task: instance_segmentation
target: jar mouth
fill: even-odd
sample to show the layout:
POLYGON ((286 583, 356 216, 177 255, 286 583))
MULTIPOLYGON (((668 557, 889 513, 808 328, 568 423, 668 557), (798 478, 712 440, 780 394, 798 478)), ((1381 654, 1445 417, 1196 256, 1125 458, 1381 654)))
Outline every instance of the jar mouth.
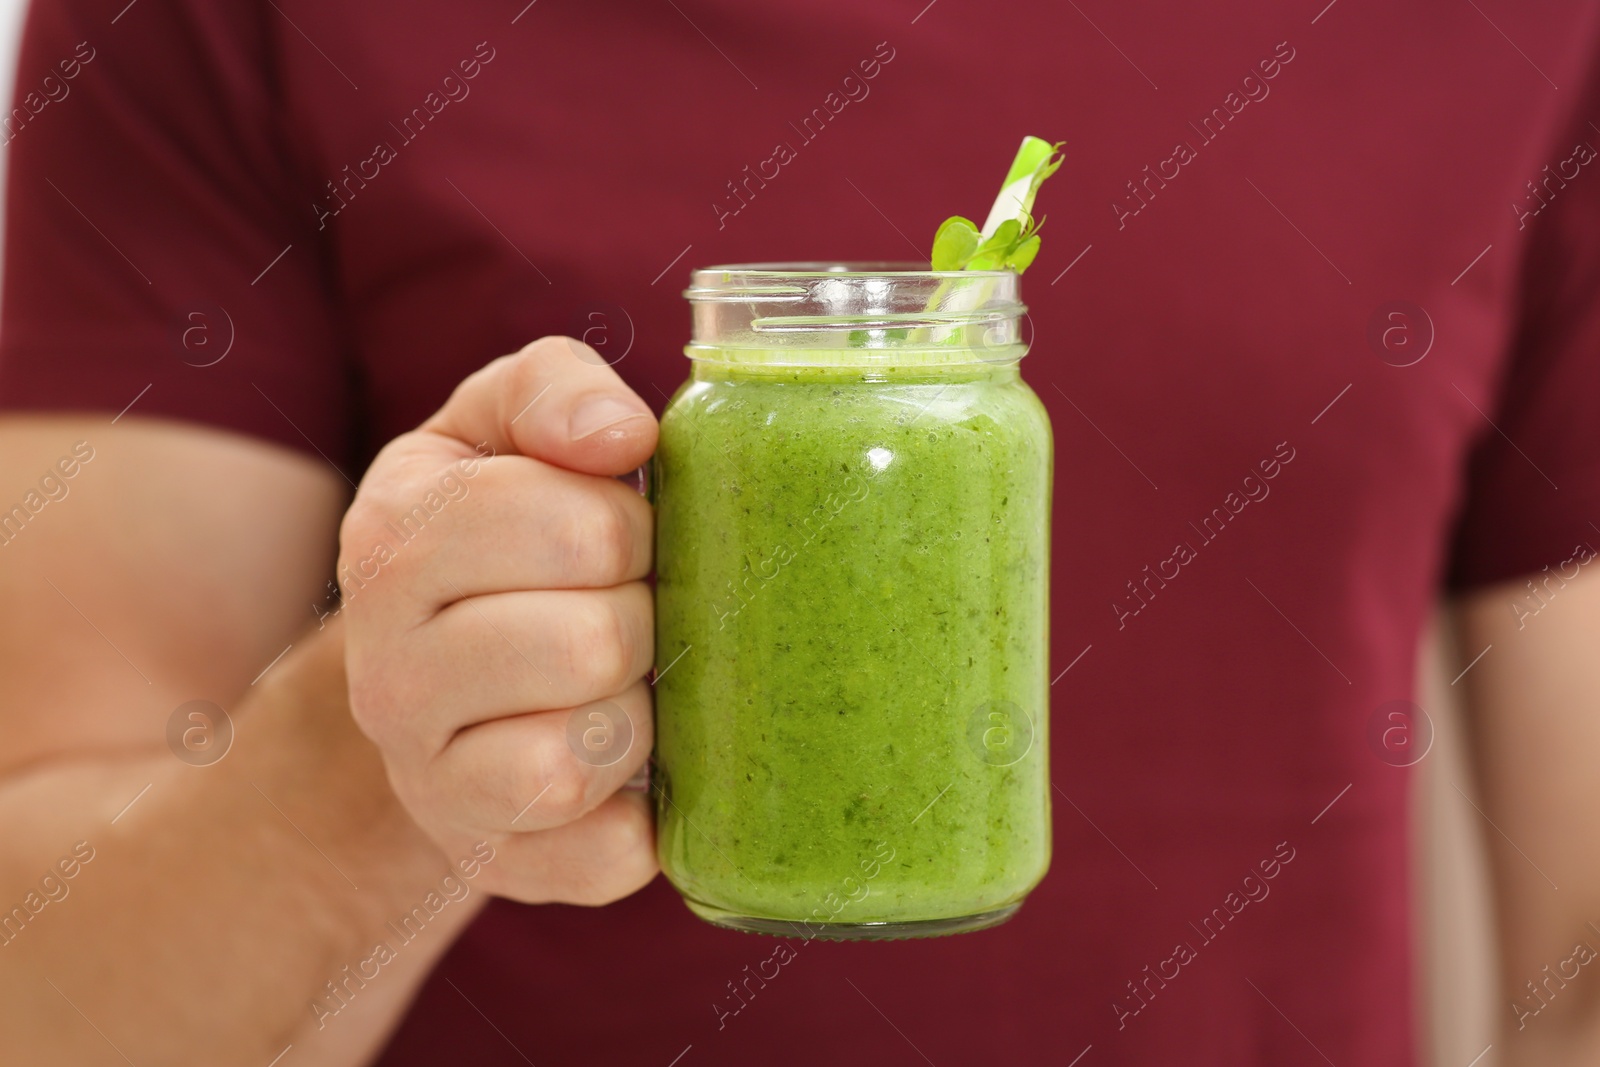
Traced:
POLYGON ((728 264, 697 269, 691 272, 691 287, 683 292, 692 307, 693 336, 685 351, 692 359, 806 365, 919 365, 1017 361, 1028 349, 1019 327, 1027 307, 1021 302, 1018 276, 1012 271, 934 271, 917 262, 809 262, 728 264))
POLYGON ((947 278, 1001 277, 1015 273, 1008 270, 981 270, 933 271, 927 262, 907 261, 798 261, 794 262, 766 262, 723 264, 694 269, 691 273, 691 285, 698 287, 703 281, 715 284, 713 280, 717 275, 791 275, 809 277, 821 275, 923 276, 947 278))

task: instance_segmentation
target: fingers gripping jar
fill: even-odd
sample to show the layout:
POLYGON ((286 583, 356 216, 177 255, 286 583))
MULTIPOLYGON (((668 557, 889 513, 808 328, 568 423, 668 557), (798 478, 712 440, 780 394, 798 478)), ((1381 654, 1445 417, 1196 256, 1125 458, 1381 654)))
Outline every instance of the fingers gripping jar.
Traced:
POLYGON ((693 273, 691 375, 664 413, 657 457, 657 804, 661 867, 695 912, 712 923, 745 930, 847 939, 917 936, 978 929, 1007 919, 1044 874, 1050 857, 1047 672, 1048 561, 1052 442, 1045 409, 1018 373, 1024 351, 1018 276, 1008 271, 933 272, 894 265, 777 264, 710 268, 693 273))

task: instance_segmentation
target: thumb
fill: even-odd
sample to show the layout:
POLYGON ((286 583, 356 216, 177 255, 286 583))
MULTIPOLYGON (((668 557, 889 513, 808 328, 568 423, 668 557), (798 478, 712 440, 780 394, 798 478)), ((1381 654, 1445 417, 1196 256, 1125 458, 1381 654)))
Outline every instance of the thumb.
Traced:
POLYGON ((461 381, 445 405, 425 422, 420 429, 448 436, 473 447, 486 442, 497 453, 514 452, 580 473, 618 476, 639 467, 655 449, 659 424, 646 404, 591 347, 573 339, 553 336, 534 341, 519 352, 495 360, 461 381))

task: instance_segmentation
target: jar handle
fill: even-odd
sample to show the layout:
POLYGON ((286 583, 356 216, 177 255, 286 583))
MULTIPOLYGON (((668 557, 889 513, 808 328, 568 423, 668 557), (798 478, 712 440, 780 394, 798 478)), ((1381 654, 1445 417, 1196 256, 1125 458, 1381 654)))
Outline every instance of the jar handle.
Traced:
POLYGON ((650 456, 643 464, 631 471, 615 478, 634 489, 652 505, 656 504, 656 481, 654 469, 654 456, 650 456))

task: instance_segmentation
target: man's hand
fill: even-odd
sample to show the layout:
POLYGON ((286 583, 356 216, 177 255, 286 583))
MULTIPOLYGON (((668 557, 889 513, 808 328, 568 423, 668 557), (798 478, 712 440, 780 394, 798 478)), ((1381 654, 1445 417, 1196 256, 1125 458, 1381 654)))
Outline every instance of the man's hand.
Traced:
POLYGON ((640 465, 654 449, 658 425, 647 407, 597 355, 591 363, 577 354, 593 350, 565 338, 545 338, 472 374, 422 427, 391 442, 372 463, 341 526, 339 573, 348 615, 346 653, 352 711, 360 727, 381 749, 392 786, 414 818, 448 856, 466 855, 483 839, 495 847, 496 861, 482 870, 485 889, 525 902, 606 903, 642 888, 657 872, 648 796, 620 788, 646 764, 653 738, 649 689, 642 679, 653 660, 653 599, 642 579, 651 568, 652 508, 616 477, 640 465))

